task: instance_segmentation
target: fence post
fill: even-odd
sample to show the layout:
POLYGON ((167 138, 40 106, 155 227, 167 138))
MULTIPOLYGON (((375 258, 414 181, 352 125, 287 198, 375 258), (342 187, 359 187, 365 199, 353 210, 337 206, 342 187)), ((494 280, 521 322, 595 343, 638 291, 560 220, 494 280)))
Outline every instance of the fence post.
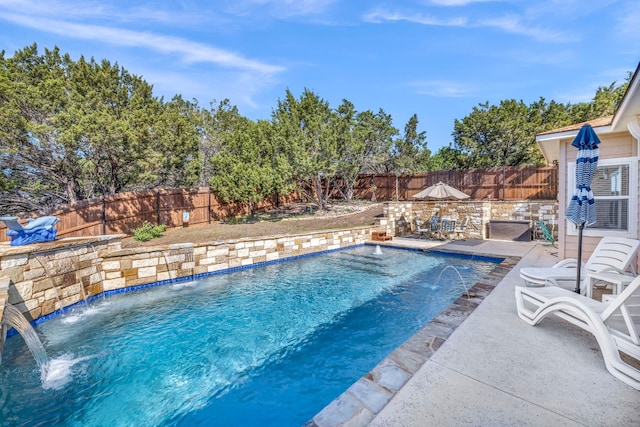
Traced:
POLYGON ((106 236, 106 205, 104 195, 103 193, 102 197, 102 201, 101 205, 102 209, 101 215, 102 229, 102 234, 106 236))
POLYGON ((504 165, 502 168, 502 200, 505 201, 506 199, 506 170, 504 165))
POLYGON ((398 180, 398 176, 396 173, 395 178, 395 201, 398 202, 399 200, 399 191, 398 180))
POLYGON ((157 218, 156 225, 160 225, 160 196, 159 192, 156 192, 156 210, 157 218))
POLYGON ((212 188, 208 187, 208 222, 210 225, 211 221, 211 189, 212 188))

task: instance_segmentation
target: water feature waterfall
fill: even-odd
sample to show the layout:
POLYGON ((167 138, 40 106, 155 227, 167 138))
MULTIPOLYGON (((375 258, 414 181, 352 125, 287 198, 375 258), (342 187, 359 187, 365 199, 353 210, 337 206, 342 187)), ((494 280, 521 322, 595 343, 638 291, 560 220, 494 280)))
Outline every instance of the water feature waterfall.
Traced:
MULTIPOLYGON (((99 283, 103 283, 104 281, 104 275, 102 269, 102 263, 93 243, 88 243, 89 247, 91 248, 93 253, 95 257, 94 264, 96 267, 98 278, 99 283)), ((83 291, 85 302, 87 302, 87 298, 86 291, 83 285, 83 291)))
POLYGON ((6 304, 2 321, 3 324, 1 330, 4 336, 9 328, 14 328, 23 338, 27 346, 31 352, 40 370, 42 379, 46 377, 49 361, 46 351, 37 334, 32 326, 20 311, 14 306, 10 304, 6 304))
POLYGON ((167 252, 163 251, 163 255, 167 271, 168 278, 171 282, 175 282, 179 279, 183 279, 189 281, 193 281, 195 278, 195 266, 194 247, 192 243, 172 244, 167 252))
POLYGON ((97 283, 102 283, 104 279, 99 255, 93 243, 89 242, 78 245, 87 247, 87 253, 78 250, 74 255, 64 258, 59 258, 58 254, 61 252, 57 249, 53 249, 38 251, 33 253, 34 258, 40 264, 44 271, 45 280, 49 280, 51 287, 55 292, 57 302, 56 311, 62 308, 61 300, 69 295, 65 293, 65 288, 77 283, 80 292, 79 297, 86 303, 88 303, 88 299, 92 294, 93 285, 97 283), (74 277, 66 275, 67 273, 73 273, 74 277))
POLYGON ((60 292, 53 279, 53 275, 49 272, 49 264, 51 263, 51 259, 49 257, 50 252, 44 251, 34 252, 33 257, 40 264, 43 269, 45 276, 50 282, 52 288, 54 289, 57 302, 55 310, 59 310, 61 305, 60 300, 60 292), (42 261, 43 258, 45 262, 42 261))

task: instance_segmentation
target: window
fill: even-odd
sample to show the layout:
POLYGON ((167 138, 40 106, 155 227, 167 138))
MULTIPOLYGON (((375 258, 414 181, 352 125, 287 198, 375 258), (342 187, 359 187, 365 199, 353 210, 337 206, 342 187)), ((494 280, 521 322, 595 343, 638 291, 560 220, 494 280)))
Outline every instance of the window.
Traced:
MULTIPOLYGON (((638 158, 626 158, 622 159, 612 159, 600 160, 595 174, 591 184, 595 199, 596 217, 596 224, 585 227, 584 234, 594 236, 613 235, 623 237, 635 237, 637 232, 637 217, 636 212, 637 208, 638 164, 638 158)), ((570 163, 568 169, 569 176, 568 183, 568 201, 575 188, 575 163, 570 163)), ((577 227, 569 221, 568 234, 577 234, 577 227)))

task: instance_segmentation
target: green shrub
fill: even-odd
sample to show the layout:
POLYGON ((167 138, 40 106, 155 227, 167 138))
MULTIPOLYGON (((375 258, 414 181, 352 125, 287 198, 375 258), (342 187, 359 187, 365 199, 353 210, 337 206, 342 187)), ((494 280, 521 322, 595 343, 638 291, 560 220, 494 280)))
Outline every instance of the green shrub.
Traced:
POLYGON ((139 241, 148 241, 155 238, 160 237, 166 229, 166 225, 162 224, 156 226, 145 220, 142 226, 133 230, 133 235, 134 240, 139 241))

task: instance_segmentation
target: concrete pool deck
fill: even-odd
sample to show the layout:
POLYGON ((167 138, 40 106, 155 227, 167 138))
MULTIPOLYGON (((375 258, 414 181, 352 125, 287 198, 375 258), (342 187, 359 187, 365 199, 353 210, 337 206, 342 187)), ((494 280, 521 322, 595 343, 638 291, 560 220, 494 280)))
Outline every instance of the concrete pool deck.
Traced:
POLYGON ((558 261, 555 249, 544 243, 497 241, 458 241, 445 243, 407 238, 394 238, 393 246, 440 249, 481 255, 521 257, 520 261, 497 285, 483 301, 377 413, 372 420, 355 417, 340 424, 344 426, 368 425, 375 426, 512 426, 640 426, 640 392, 616 379, 607 371, 595 338, 585 331, 553 316, 534 328, 517 317, 514 296, 514 286, 522 284, 519 273, 520 268, 530 266, 549 266, 558 261))
MULTIPOLYGON (((557 426, 561 425, 624 426, 640 426, 640 392, 621 382, 608 373, 596 341, 592 335, 560 319, 552 317, 533 328, 517 317, 514 296, 514 286, 522 284, 519 273, 520 268, 533 265, 546 266, 554 264, 558 259, 551 254, 556 251, 547 244, 495 241, 445 243, 438 248, 471 252, 476 254, 521 256, 520 261, 438 350, 416 373, 371 422, 371 426, 480 425, 557 426)), ((414 239, 396 239, 399 245, 410 245, 414 239)))

